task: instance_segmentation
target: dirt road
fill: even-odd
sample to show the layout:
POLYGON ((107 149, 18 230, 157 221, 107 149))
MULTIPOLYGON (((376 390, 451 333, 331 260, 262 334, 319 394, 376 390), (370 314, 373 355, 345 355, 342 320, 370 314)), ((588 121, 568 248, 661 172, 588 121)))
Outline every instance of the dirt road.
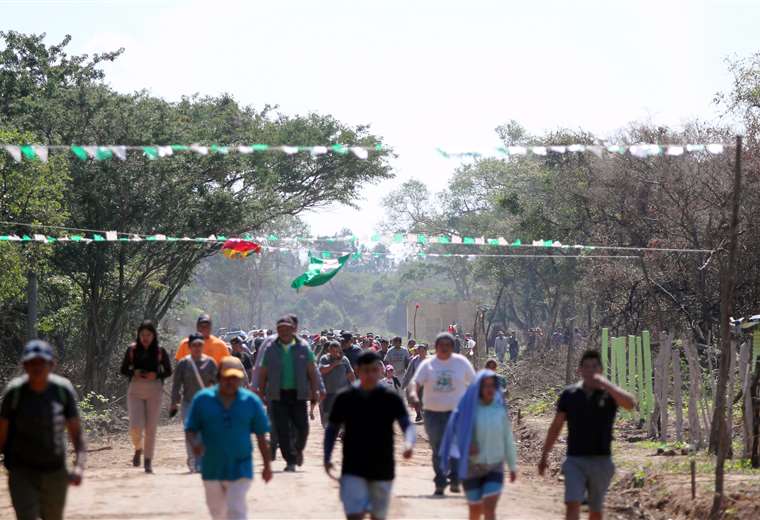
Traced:
MULTIPOLYGON (((146 475, 142 470, 131 467, 131 448, 124 437, 111 442, 112 449, 90 453, 89 467, 83 486, 70 491, 66 514, 68 519, 203 519, 208 517, 200 475, 191 475, 186 471, 183 434, 178 423, 160 427, 154 475, 146 475)), ((322 468, 322 429, 318 422, 313 422, 304 465, 296 474, 281 473, 284 464, 280 457, 274 462, 275 478, 266 486, 257 474, 248 497, 250 519, 343 519, 337 483, 327 478, 322 468)), ((421 433, 413 460, 402 461, 399 453, 390 518, 441 519, 467 518, 466 502, 461 494, 437 498, 431 496, 433 488, 429 445, 421 433)), ((524 519, 561 518, 562 514, 562 483, 535 478, 532 468, 521 468, 522 472, 516 485, 506 485, 499 506, 499 518, 524 519)), ((4 477, 0 483, 0 518, 12 518, 13 514, 4 477)), ((256 453, 256 470, 260 470, 258 453, 256 453)), ((341 459, 337 445, 335 463, 341 459)))

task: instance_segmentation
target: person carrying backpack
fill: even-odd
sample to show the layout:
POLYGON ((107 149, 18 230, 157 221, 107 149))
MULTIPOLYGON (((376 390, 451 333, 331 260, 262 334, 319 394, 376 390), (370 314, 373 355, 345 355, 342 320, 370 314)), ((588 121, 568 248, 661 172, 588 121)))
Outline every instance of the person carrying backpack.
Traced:
POLYGON ((4 455, 4 464, 8 471, 8 488, 17 518, 55 520, 62 519, 69 485, 81 485, 86 459, 86 448, 82 433, 76 394, 71 384, 66 378, 53 374, 54 358, 52 347, 44 341, 34 340, 25 345, 22 356, 22 362, 25 374, 12 380, 5 389, 0 407, 0 450, 4 455), (67 431, 75 452, 75 468, 70 473, 66 467, 66 446, 65 431, 67 431))
POLYGON ((144 468, 146 473, 153 473, 152 462, 155 449, 155 441, 160 411, 164 380, 172 375, 172 369, 169 357, 165 349, 159 346, 157 330, 151 321, 146 320, 138 327, 136 341, 126 349, 120 372, 130 379, 127 397, 130 436, 135 450, 132 462, 134 467, 139 467, 141 457, 144 453, 144 468))

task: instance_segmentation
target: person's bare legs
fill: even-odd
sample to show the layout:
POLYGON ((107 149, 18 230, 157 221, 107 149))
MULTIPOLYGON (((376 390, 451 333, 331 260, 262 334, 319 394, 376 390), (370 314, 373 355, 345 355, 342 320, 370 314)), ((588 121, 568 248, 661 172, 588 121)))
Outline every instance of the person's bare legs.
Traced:
POLYGON ((602 520, 603 518, 603 512, 599 511, 599 512, 590 511, 589 514, 589 520, 602 520))
POLYGON ((580 520, 580 512, 581 506, 580 502, 566 502, 566 520, 580 520))
POLYGON ((472 504, 468 504, 469 508, 469 520, 480 520, 483 513, 483 502, 472 504))
POLYGON ((494 495, 492 496, 484 497, 483 502, 483 514, 485 520, 495 520, 496 516, 496 507, 499 499, 499 495, 494 495))

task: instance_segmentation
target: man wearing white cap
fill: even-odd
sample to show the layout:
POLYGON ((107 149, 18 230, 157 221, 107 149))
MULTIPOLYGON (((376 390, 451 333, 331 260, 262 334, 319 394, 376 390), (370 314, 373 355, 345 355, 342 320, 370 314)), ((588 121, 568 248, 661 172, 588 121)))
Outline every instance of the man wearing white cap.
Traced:
POLYGON ((228 356, 221 360, 219 371, 219 385, 199 391, 193 399, 185 424, 187 441, 194 446, 195 457, 202 457, 201 471, 208 509, 213 519, 247 519, 246 495, 253 479, 253 466, 251 434, 255 434, 264 465, 261 478, 268 483, 272 477, 269 446, 265 436, 269 429, 269 421, 261 400, 253 393, 241 387, 245 378, 244 368, 239 358, 228 356))
POLYGON ((22 360, 25 375, 12 380, 5 389, 0 407, 0 449, 4 454, 4 463, 8 471, 8 486, 17 518, 21 520, 42 518, 49 520, 62 519, 68 486, 81 484, 86 455, 79 416, 76 394, 71 384, 66 378, 53 374, 54 358, 52 347, 44 341, 34 340, 26 344, 23 351, 22 360), (64 427, 68 434, 76 452, 74 469, 70 474, 66 467, 65 436, 64 427))

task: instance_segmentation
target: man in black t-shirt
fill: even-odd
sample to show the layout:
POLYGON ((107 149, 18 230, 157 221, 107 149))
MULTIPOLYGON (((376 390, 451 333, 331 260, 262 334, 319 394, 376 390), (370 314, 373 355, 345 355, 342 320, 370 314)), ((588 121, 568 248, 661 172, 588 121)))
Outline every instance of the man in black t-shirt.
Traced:
POLYGON ((601 520, 605 496, 615 470, 611 457, 612 430, 618 406, 631 411, 636 405, 634 397, 602 376, 603 370, 599 351, 589 350, 582 355, 579 372, 583 380, 566 388, 560 396, 555 417, 548 430, 538 470, 541 476, 546 470, 548 456, 566 421, 568 426, 567 456, 562 468, 565 484, 566 519, 571 520, 579 519, 581 502, 587 495, 591 520, 601 520))
POLYGON ((0 449, 4 454, 4 463, 8 471, 8 485, 14 509, 18 519, 42 519, 49 520, 63 519, 68 484, 79 485, 82 481, 86 452, 80 424, 75 392, 70 382, 65 378, 52 374, 54 360, 52 347, 44 341, 34 339, 25 346, 22 357, 25 375, 12 380, 5 389, 0 407, 0 449), (70 474, 66 469, 65 430, 67 430, 76 453, 75 468, 70 474))
POLYGON ((416 437, 416 433, 400 395, 377 385, 382 376, 380 358, 375 352, 366 351, 357 358, 357 372, 360 383, 338 394, 329 417, 329 423, 325 431, 324 450, 324 463, 327 474, 332 477, 331 455, 340 429, 344 427, 342 471, 340 481, 340 497, 348 520, 362 519, 368 511, 373 520, 384 520, 388 512, 392 482, 395 476, 393 423, 397 420, 405 435, 404 458, 410 459, 416 437))

